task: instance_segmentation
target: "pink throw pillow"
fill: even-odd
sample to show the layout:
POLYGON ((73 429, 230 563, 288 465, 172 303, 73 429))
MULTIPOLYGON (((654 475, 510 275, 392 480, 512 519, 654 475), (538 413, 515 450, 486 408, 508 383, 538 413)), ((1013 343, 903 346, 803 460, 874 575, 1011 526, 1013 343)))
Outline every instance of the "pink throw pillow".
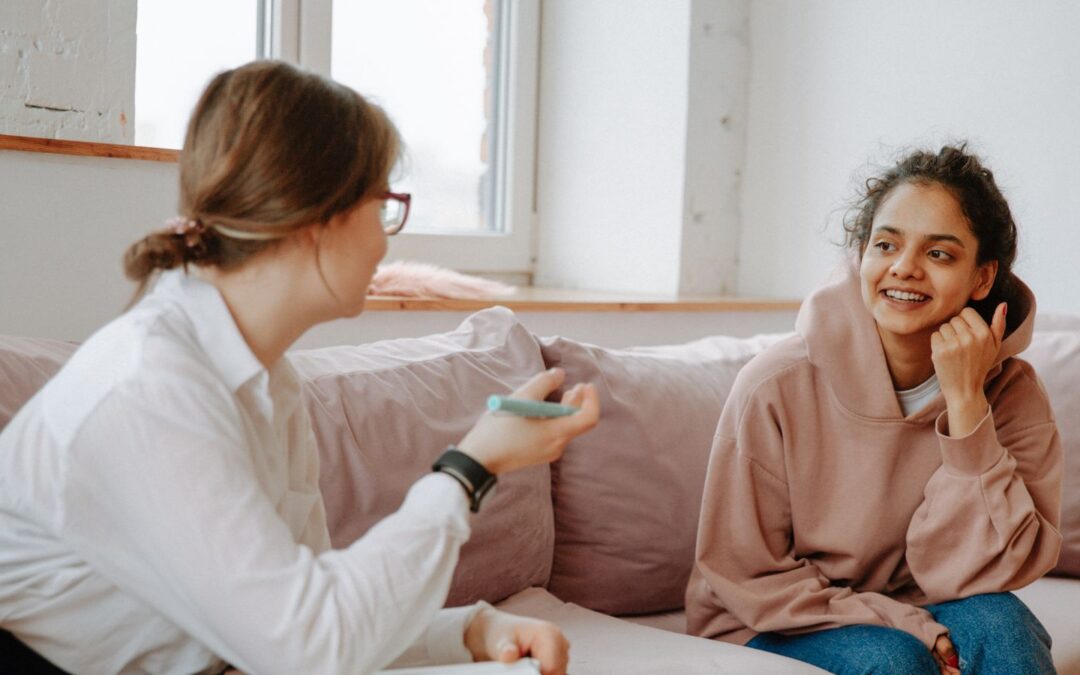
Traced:
MULTIPOLYGON (((1080 578, 1080 316, 1073 319, 1074 329, 1040 330, 1034 333, 1031 346, 1019 356, 1031 363, 1045 386, 1054 412, 1064 452, 1064 472, 1061 529, 1063 544, 1058 564, 1052 573, 1080 578)), ((1064 328, 1069 325, 1064 317, 1058 317, 1052 326, 1064 328)))
POLYGON ((77 348, 77 344, 55 340, 9 336, 0 336, 0 431, 6 426, 22 406, 56 374, 77 348))
MULTIPOLYGON (((291 352, 291 359, 305 381, 306 400, 321 453, 320 484, 326 506, 330 533, 334 547, 345 547, 398 507, 411 484, 429 472, 432 462, 448 445, 459 441, 482 413, 489 394, 508 393, 544 368, 537 342, 508 309, 498 307, 475 313, 453 332, 419 338, 404 338, 367 344, 291 352)), ((550 572, 554 536, 549 467, 545 465, 500 476, 496 491, 472 520, 473 534, 462 550, 447 604, 452 607, 483 599, 494 603, 527 587, 546 585, 550 572)))
POLYGON ((693 561, 706 466, 720 413, 739 369, 757 353, 784 336, 762 336, 747 339, 713 337, 682 345, 616 350, 589 345, 562 338, 541 339, 545 365, 565 368, 568 385, 589 381, 596 386, 602 403, 599 428, 572 441, 561 460, 552 466, 552 495, 555 511, 555 549, 549 590, 562 600, 609 614, 642 614, 681 608, 693 561))

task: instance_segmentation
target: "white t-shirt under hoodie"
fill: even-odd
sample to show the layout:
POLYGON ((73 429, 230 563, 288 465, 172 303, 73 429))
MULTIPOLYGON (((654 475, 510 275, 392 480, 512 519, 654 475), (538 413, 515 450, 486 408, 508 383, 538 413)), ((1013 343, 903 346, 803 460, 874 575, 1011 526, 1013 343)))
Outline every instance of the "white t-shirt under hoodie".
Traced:
POLYGON ((178 271, 168 272, 137 306, 97 332, 0 433, 0 625, 60 667, 78 673, 194 673, 219 671, 227 663, 251 673, 367 673, 389 665, 469 661, 462 635, 473 608, 442 610, 461 544, 469 537, 468 505, 461 487, 447 475, 432 474, 415 483, 400 509, 346 549, 332 551, 318 481, 318 455, 295 372, 285 357, 267 371, 247 346, 219 292, 212 285, 178 271))

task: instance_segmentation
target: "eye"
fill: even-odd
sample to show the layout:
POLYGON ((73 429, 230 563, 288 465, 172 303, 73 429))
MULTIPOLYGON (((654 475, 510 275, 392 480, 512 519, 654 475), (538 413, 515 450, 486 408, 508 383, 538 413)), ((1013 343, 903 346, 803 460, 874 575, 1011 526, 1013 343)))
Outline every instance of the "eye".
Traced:
POLYGON ((890 252, 896 250, 896 246, 892 243, 887 241, 878 241, 873 244, 873 247, 883 252, 890 252))
POLYGON ((939 249, 935 249, 930 251, 928 255, 933 259, 945 262, 954 260, 954 258, 951 254, 939 249))

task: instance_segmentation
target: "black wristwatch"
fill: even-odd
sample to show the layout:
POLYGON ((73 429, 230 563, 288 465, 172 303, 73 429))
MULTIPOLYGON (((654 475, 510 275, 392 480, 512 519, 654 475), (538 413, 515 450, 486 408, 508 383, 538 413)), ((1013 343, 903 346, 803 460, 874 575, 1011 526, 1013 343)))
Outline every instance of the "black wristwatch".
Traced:
POLYGON ((467 454, 450 445, 431 467, 433 471, 446 473, 457 480, 463 487, 470 501, 470 510, 475 513, 479 511, 480 505, 485 497, 494 487, 496 483, 496 476, 490 472, 480 463, 467 454))

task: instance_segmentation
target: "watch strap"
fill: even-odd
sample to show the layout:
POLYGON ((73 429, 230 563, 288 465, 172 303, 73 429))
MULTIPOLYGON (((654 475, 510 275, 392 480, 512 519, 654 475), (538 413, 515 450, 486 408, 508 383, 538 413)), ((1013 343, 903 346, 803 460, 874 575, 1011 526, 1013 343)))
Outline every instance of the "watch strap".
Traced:
POLYGON ((470 509, 473 513, 478 512, 483 500, 496 483, 496 476, 486 469, 483 465, 467 454, 450 445, 431 467, 433 471, 445 473, 451 476, 461 484, 470 502, 470 509))

